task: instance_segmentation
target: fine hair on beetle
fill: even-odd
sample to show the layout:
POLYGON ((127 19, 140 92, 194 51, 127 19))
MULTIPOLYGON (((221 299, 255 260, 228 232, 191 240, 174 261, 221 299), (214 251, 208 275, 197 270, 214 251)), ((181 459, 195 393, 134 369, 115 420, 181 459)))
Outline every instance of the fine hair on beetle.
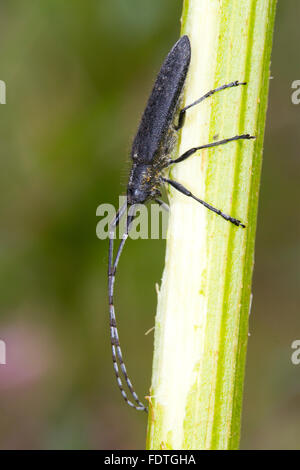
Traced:
POLYGON ((132 166, 130 172, 127 188, 127 200, 119 210, 110 225, 109 238, 109 256, 108 279, 110 330, 113 364, 118 386, 124 399, 128 405, 138 410, 147 411, 147 407, 140 401, 129 378, 120 346, 113 299, 115 278, 117 266, 130 229, 131 224, 135 216, 135 205, 144 203, 150 200, 154 200, 168 210, 167 205, 159 199, 161 195, 160 188, 164 185, 168 184, 181 193, 195 200, 208 209, 237 227, 245 228, 244 224, 239 220, 223 212, 195 196, 179 182, 169 179, 166 175, 167 169, 172 165, 182 162, 199 150, 223 145, 233 141, 254 139, 255 137, 248 134, 243 134, 195 147, 190 149, 174 160, 169 157, 177 138, 178 131, 183 127, 187 110, 200 103, 217 92, 230 88, 246 85, 245 82, 235 81, 215 88, 183 108, 179 109, 180 101, 191 58, 191 47, 189 38, 185 35, 178 40, 167 56, 158 74, 140 123, 138 130, 133 142, 131 153, 132 166), (115 259, 113 255, 114 232, 126 210, 128 204, 129 208, 125 231, 119 245, 115 259), (123 382, 127 384, 128 392, 124 389, 123 382))

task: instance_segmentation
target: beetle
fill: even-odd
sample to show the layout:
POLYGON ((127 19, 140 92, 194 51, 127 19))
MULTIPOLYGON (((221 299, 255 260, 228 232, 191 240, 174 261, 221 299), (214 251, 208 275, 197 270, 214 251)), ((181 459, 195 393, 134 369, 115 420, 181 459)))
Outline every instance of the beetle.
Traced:
POLYGON ((254 139, 255 137, 248 134, 239 135, 192 148, 174 160, 169 157, 177 139, 178 131, 183 127, 187 110, 201 102, 215 93, 225 89, 245 85, 246 82, 235 81, 221 86, 210 91, 192 103, 179 110, 180 102, 191 59, 191 46, 188 36, 184 35, 176 43, 167 56, 158 74, 132 145, 131 156, 132 162, 127 189, 127 200, 119 210, 110 225, 109 236, 109 256, 108 279, 110 327, 112 355, 114 368, 118 386, 125 401, 133 408, 147 412, 147 408, 139 399, 128 376, 120 346, 114 306, 114 285, 117 266, 134 217, 134 208, 136 204, 143 204, 151 199, 165 206, 159 198, 162 185, 168 184, 181 193, 192 198, 226 220, 238 227, 245 228, 244 224, 239 220, 228 215, 204 201, 198 198, 180 183, 166 177, 165 173, 170 166, 182 162, 199 150, 219 146, 233 141, 254 139), (118 248, 115 259, 113 259, 113 246, 114 232, 126 210, 127 204, 130 208, 127 216, 126 229, 118 248), (133 400, 129 399, 123 385, 122 376, 123 376, 133 400))

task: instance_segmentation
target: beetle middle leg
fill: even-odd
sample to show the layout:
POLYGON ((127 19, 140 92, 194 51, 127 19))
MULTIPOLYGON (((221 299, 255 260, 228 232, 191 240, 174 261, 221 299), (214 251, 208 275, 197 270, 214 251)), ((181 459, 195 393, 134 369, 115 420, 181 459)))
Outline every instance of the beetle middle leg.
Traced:
POLYGON ((244 139, 246 140, 255 139, 256 137, 249 134, 241 134, 243 135, 238 135, 230 138, 224 139, 220 141, 214 142, 200 146, 192 148, 185 152, 179 157, 175 160, 169 159, 165 165, 165 167, 169 166, 176 163, 179 163, 185 160, 199 150, 207 148, 210 148, 225 144, 230 142, 244 139))

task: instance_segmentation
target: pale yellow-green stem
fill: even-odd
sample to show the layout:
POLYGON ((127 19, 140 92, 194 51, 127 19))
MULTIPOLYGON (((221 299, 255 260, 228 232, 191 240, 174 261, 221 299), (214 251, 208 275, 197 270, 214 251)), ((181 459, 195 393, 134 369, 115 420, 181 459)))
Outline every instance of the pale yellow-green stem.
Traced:
POLYGON ((248 85, 225 90, 214 95, 187 112, 185 125, 181 133, 176 155, 196 146, 247 132, 258 137, 255 141, 245 140, 202 151, 172 168, 171 177, 180 182, 197 196, 246 224, 246 228, 236 227, 189 198, 171 189, 170 196, 171 213, 169 222, 165 268, 158 303, 155 331, 155 342, 147 440, 147 449, 236 449, 239 445, 241 411, 250 304, 259 185, 269 81, 269 69, 276 0, 185 0, 182 19, 182 34, 187 34, 191 40, 192 58, 185 89, 184 104, 189 104, 211 89, 236 80, 248 82, 248 85))

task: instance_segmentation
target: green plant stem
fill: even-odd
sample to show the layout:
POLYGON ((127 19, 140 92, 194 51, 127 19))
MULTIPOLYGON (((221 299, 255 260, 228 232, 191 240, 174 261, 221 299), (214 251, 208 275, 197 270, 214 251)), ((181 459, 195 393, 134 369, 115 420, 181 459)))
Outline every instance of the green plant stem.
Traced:
POLYGON ((192 49, 192 60, 185 88, 184 105, 189 104, 212 88, 237 80, 247 81, 248 85, 229 89, 218 93, 188 111, 176 152, 178 156, 191 147, 243 133, 249 133, 258 137, 255 141, 240 141, 200 152, 172 168, 171 177, 184 185, 196 195, 246 224, 246 229, 236 227, 174 190, 170 190, 171 213, 169 223, 165 267, 158 302, 155 331, 155 342, 147 441, 147 449, 235 449, 239 447, 241 411, 251 291, 258 198, 269 81, 269 69, 276 0, 185 0, 182 19, 182 33, 189 36, 192 49))

